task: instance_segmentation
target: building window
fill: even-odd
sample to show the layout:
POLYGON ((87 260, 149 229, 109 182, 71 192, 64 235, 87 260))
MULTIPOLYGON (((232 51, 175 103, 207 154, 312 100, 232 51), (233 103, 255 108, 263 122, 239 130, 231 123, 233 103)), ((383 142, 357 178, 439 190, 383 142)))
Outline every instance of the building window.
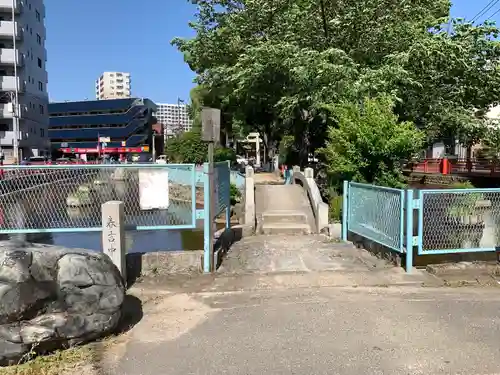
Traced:
POLYGON ((41 22, 39 21, 41 21, 41 16, 39 12, 40 11, 36 11, 36 17, 37 21, 41 22))
POLYGON ((42 137, 46 136, 45 135, 45 129, 41 128, 40 131, 41 138, 42 137))
POLYGON ((40 46, 41 45, 41 41, 42 41, 41 37, 37 32, 37 42, 40 46))
POLYGON ((42 61, 39 57, 38 59, 38 67, 41 68, 42 68, 42 61))
POLYGON ((31 27, 30 29, 30 35, 34 34, 33 33, 33 31, 31 27))
POLYGON ((45 90, 44 89, 43 83, 40 81, 38 81, 38 89, 41 91, 45 90))
POLYGON ((44 112, 44 106, 40 104, 39 107, 40 114, 42 114, 43 116, 44 112))

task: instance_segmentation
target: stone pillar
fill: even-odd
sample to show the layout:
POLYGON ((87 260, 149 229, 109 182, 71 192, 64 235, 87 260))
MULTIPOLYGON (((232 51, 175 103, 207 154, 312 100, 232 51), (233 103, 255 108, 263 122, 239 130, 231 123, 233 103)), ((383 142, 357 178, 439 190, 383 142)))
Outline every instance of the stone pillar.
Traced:
POLYGON ((292 168, 291 183, 294 184, 295 184, 295 180, 293 176, 293 174, 298 173, 300 173, 300 166, 293 166, 292 168))
POLYGON ((255 225, 255 198, 254 175, 254 171, 251 166, 247 166, 245 176, 245 195, 244 199, 245 205, 244 209, 245 215, 245 225, 251 225, 253 228, 255 225))
POLYGON ((257 136, 256 141, 256 166, 258 167, 262 166, 259 164, 261 163, 260 152, 260 136, 257 136))
POLYGON ((314 170, 311 168, 305 168, 304 172, 305 178, 314 178, 314 170))
POLYGON ((124 210, 124 203, 120 201, 110 201, 102 204, 102 239, 103 251, 114 263, 120 272, 125 282, 126 282, 126 258, 124 210))

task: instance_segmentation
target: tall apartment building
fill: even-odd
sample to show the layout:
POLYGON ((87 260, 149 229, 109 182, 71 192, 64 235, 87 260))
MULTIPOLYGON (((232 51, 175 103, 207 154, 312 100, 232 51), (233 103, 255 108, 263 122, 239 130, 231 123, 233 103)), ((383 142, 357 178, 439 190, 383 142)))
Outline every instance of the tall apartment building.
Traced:
POLYGON ((45 8, 43 0, 0 0, 0 149, 7 162, 25 157, 42 155, 49 152, 50 146, 48 135, 48 99, 47 88, 48 76, 46 68, 47 55, 45 47, 46 31, 44 23, 45 15, 45 8), (19 153, 16 158, 15 151, 16 145, 19 153))
POLYGON ((189 116, 186 104, 175 104, 157 103, 158 110, 155 115, 159 123, 163 124, 164 127, 165 137, 171 137, 177 133, 186 131, 190 131, 192 127, 192 121, 189 116))
POLYGON ((96 98, 100 100, 109 99, 114 99, 131 98, 131 82, 130 73, 120 72, 104 72, 96 81, 96 98))

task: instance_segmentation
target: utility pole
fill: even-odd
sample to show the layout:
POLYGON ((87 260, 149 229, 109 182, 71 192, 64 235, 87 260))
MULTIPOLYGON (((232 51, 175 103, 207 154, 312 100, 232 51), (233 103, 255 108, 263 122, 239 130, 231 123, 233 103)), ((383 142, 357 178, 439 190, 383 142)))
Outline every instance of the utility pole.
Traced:
POLYGON ((178 122, 177 129, 176 133, 182 132, 181 131, 181 114, 180 107, 181 109, 180 103, 184 103, 184 100, 183 100, 178 97, 177 101, 178 115, 178 122))
POLYGON ((13 144, 15 163, 18 164, 20 156, 19 153, 19 115, 18 111, 19 107, 19 94, 17 65, 18 63, 18 55, 16 39, 17 35, 16 22, 15 16, 16 0, 12 0, 12 25, 13 39, 14 61, 14 74, 15 88, 13 96, 11 99, 12 106, 13 122, 13 129, 14 135, 13 144))
POLYGON ((152 129, 152 162, 154 163, 156 160, 156 144, 155 139, 156 141, 156 135, 157 135, 154 129, 152 129))
POLYGON ((214 174, 214 144, 220 141, 220 130, 221 114, 219 109, 209 108, 202 108, 202 140, 208 143, 208 165, 207 174, 208 190, 210 194, 208 207, 205 206, 204 231, 205 231, 204 256, 204 272, 214 272, 216 267, 214 256, 214 235, 215 203, 217 187, 214 174))

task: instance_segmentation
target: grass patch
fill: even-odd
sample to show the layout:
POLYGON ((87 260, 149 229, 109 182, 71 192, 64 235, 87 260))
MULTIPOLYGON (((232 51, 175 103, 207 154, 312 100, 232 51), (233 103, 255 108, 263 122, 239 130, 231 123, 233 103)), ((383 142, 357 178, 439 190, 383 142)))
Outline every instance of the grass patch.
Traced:
POLYGON ((42 356, 37 356, 31 360, 21 364, 7 367, 0 367, 0 375, 67 375, 71 374, 73 375, 88 374, 88 366, 85 370, 85 367, 90 365, 94 362, 95 356, 95 348, 90 345, 79 346, 55 352, 53 354, 42 356), (79 372, 80 368, 85 372, 79 372))
POLYGON ((335 194, 332 194, 329 200, 329 216, 330 222, 340 222, 342 218, 342 216, 343 196, 335 194))
POLYGON ((324 242, 329 243, 341 243, 343 242, 341 238, 335 237, 333 237, 328 239, 324 242))

